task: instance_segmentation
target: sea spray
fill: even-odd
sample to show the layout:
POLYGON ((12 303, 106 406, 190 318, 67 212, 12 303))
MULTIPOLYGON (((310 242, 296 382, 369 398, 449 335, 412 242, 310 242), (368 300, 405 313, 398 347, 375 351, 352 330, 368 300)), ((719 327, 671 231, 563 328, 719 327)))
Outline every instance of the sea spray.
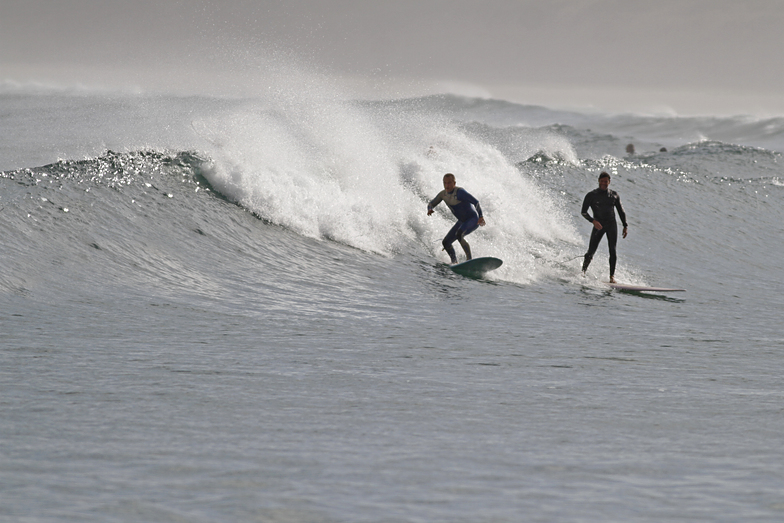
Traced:
MULTIPOLYGON (((425 111, 393 111, 383 104, 351 104, 340 98, 293 90, 288 98, 278 92, 268 100, 250 102, 230 112, 193 122, 194 130, 209 143, 214 168, 206 176, 216 190, 264 219, 309 237, 331 240, 371 252, 388 255, 411 250, 413 244, 423 247, 438 260, 446 261, 439 241, 455 221, 445 207, 431 219, 424 213, 427 202, 441 190, 443 173, 453 172, 459 184, 480 199, 489 224, 471 235, 474 253, 502 257, 510 263, 499 275, 521 282, 535 280, 551 270, 563 247, 580 242, 566 211, 550 193, 516 165, 498 147, 452 121, 425 111)), ((554 146, 552 134, 533 136, 526 146, 531 152, 557 149, 569 157, 575 155, 563 141, 554 146)))

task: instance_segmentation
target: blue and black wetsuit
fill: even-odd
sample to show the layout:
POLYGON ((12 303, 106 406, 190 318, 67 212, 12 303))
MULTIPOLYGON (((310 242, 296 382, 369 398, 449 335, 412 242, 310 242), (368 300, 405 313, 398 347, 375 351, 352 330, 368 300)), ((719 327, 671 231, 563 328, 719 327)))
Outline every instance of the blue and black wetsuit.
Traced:
POLYGON ((472 259, 470 248, 464 237, 474 231, 478 226, 479 219, 482 215, 481 207, 477 199, 460 187, 455 187, 451 193, 443 189, 428 205, 428 211, 433 210, 442 200, 446 203, 458 221, 446 235, 442 243, 453 264, 458 262, 452 244, 455 240, 459 241, 465 252, 468 260, 472 259))
POLYGON ((616 253, 617 233, 617 225, 615 217, 615 209, 617 209, 623 226, 627 227, 626 215, 621 203, 619 195, 614 191, 597 188, 586 195, 582 207, 581 213, 589 222, 598 221, 602 226, 602 230, 592 229, 588 251, 585 255, 582 270, 586 271, 597 249, 602 237, 607 234, 609 251, 610 277, 614 276, 617 257, 616 253), (588 212, 589 206, 593 213, 593 218, 588 212))

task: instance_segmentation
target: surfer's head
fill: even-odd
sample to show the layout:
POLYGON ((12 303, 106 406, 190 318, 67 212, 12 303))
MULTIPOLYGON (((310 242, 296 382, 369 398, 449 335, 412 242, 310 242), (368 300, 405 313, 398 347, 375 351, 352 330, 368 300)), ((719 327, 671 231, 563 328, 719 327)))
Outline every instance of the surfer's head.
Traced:
POLYGON ((607 189, 610 183, 611 178, 609 174, 606 172, 601 172, 598 179, 599 187, 600 189, 605 190, 607 189))
POLYGON ((451 193, 454 189, 456 185, 456 180, 455 175, 451 173, 446 173, 443 178, 443 184, 446 191, 451 193))

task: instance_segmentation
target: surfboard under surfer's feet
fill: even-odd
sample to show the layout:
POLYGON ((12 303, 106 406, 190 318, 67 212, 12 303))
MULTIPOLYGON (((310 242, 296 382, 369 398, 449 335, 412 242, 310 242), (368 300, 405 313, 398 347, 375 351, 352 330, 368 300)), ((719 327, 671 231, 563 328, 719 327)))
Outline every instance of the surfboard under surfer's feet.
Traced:
POLYGON ((481 277, 486 273, 495 269, 501 266, 503 262, 500 259, 492 257, 480 257, 450 266, 452 270, 460 274, 473 277, 481 277))

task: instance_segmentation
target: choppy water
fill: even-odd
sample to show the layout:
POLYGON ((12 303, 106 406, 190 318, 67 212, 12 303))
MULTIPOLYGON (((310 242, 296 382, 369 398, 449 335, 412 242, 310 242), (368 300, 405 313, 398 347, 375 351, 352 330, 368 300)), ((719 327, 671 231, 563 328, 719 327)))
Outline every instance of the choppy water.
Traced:
POLYGON ((0 243, 0 391, 0 520, 13 521, 777 521, 784 517, 784 420, 782 413, 782 231, 784 119, 712 118, 568 113, 492 100, 439 97, 381 102, 345 102, 307 90, 245 100, 68 92, 5 86, 0 93, 0 243), (610 171, 629 218, 630 236, 619 242, 619 281, 686 288, 687 292, 665 296, 607 291, 607 249, 603 242, 585 280, 578 275, 590 227, 579 215, 579 205, 601 170, 610 171), (427 218, 425 208, 448 170, 482 203, 488 224, 469 237, 475 255, 499 256, 506 263, 487 280, 465 279, 449 271, 439 241, 453 221, 445 210, 427 218), (638 154, 626 156, 627 143, 634 143, 638 154))

